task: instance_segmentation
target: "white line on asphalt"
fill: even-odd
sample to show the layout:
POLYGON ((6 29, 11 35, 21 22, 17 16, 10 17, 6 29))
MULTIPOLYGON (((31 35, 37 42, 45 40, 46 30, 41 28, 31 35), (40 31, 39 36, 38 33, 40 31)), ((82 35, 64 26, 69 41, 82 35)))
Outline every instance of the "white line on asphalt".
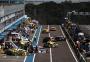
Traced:
POLYGON ((34 62, 36 54, 34 54, 33 61, 31 62, 34 62))
MULTIPOLYGON (((50 62, 52 62, 52 51, 50 47, 50 62)), ((50 31, 50 26, 48 24, 48 28, 50 31)), ((49 32, 49 38, 51 36, 49 32)))
POLYGON ((25 62, 27 57, 28 56, 25 56, 24 61, 25 62))
MULTIPOLYGON (((41 32, 42 27, 41 25, 40 30, 37 41, 36 45, 38 45, 41 32)), ((34 54, 33 61, 34 62, 36 54, 34 54)))
POLYGON ((49 36, 50 38, 50 34, 49 32, 49 36))
MULTIPOLYGON (((35 36, 37 29, 36 29, 32 39, 31 42, 32 42, 35 36)), ((24 61, 25 62, 27 57, 28 56, 25 56, 24 61)))
MULTIPOLYGON (((50 26, 48 24, 48 30, 50 30, 50 26)), ((49 38, 50 36, 50 31, 49 33, 49 38)))
POLYGON ((52 62, 52 51, 50 47, 50 62, 52 62))
MULTIPOLYGON (((66 42, 74 58, 76 62, 78 62, 77 58, 76 58, 74 53, 70 45, 69 44, 67 39, 66 38, 66 42)), ((59 26, 64 37, 65 37, 65 35, 61 27, 62 26, 59 26)))

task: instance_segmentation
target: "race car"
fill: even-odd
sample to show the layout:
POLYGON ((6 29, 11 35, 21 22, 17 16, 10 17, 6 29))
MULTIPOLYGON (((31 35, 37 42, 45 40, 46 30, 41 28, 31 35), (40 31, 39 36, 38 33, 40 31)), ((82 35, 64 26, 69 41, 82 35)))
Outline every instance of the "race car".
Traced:
POLYGON ((5 52, 7 55, 14 56, 25 56, 27 53, 27 51, 22 49, 18 49, 20 48, 16 49, 18 48, 14 48, 10 49, 5 50, 5 52))
POLYGON ((54 37, 45 37, 43 40, 44 47, 56 47, 58 45, 55 41, 54 43, 54 37))
POLYGON ((55 39, 57 41, 65 41, 67 39, 63 36, 56 36, 55 39))
POLYGON ((43 43, 47 43, 50 39, 50 37, 46 37, 43 39, 43 43))
POLYGON ((49 33, 49 30, 47 29, 43 29, 42 33, 49 33))
POLYGON ((51 27, 50 31, 56 31, 56 28, 55 27, 51 27))
POLYGON ((49 48, 57 47, 59 45, 57 43, 52 41, 48 41, 47 43, 44 43, 44 47, 49 48))
POLYGON ((46 37, 43 39, 43 43, 46 43, 51 40, 52 41, 54 41, 52 42, 56 41, 54 37, 46 37))

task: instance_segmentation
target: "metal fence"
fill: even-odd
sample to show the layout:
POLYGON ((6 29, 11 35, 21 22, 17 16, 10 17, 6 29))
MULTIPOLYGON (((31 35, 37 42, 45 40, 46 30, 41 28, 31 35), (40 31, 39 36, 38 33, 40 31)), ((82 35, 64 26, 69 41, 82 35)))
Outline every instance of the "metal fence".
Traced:
POLYGON ((85 56, 84 57, 76 47, 74 42, 68 32, 66 28, 62 26, 62 28, 69 42, 69 43, 71 46, 78 60, 78 62, 87 62, 85 56))

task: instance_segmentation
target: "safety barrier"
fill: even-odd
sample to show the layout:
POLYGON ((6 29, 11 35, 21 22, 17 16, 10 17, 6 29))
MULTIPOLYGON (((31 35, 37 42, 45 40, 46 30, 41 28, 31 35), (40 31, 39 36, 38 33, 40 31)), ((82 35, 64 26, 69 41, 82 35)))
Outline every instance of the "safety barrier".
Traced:
POLYGON ((28 18, 26 17, 28 16, 24 15, 18 19, 10 24, 6 26, 2 29, 0 29, 0 33, 1 33, 5 30, 6 30, 14 25, 19 24, 21 22, 26 21, 24 20, 28 18))
POLYGON ((69 42, 69 43, 71 46, 75 54, 77 59, 78 59, 78 62, 87 62, 85 56, 84 57, 76 47, 74 42, 67 30, 64 26, 61 26, 69 42))

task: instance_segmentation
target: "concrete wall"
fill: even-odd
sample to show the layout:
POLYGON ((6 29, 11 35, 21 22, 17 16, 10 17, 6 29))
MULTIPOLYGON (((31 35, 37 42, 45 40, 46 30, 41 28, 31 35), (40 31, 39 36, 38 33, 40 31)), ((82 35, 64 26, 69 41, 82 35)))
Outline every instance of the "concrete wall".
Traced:
POLYGON ((7 14, 13 13, 17 11, 19 11, 23 9, 24 9, 24 4, 19 4, 17 5, 7 5, 9 6, 5 5, 6 6, 0 6, 0 17, 3 17, 5 15, 9 15, 7 14), (4 12, 4 13, 3 14, 3 12, 4 12))
POLYGON ((3 6, 0 6, 0 17, 3 16, 4 16, 4 11, 3 6))

